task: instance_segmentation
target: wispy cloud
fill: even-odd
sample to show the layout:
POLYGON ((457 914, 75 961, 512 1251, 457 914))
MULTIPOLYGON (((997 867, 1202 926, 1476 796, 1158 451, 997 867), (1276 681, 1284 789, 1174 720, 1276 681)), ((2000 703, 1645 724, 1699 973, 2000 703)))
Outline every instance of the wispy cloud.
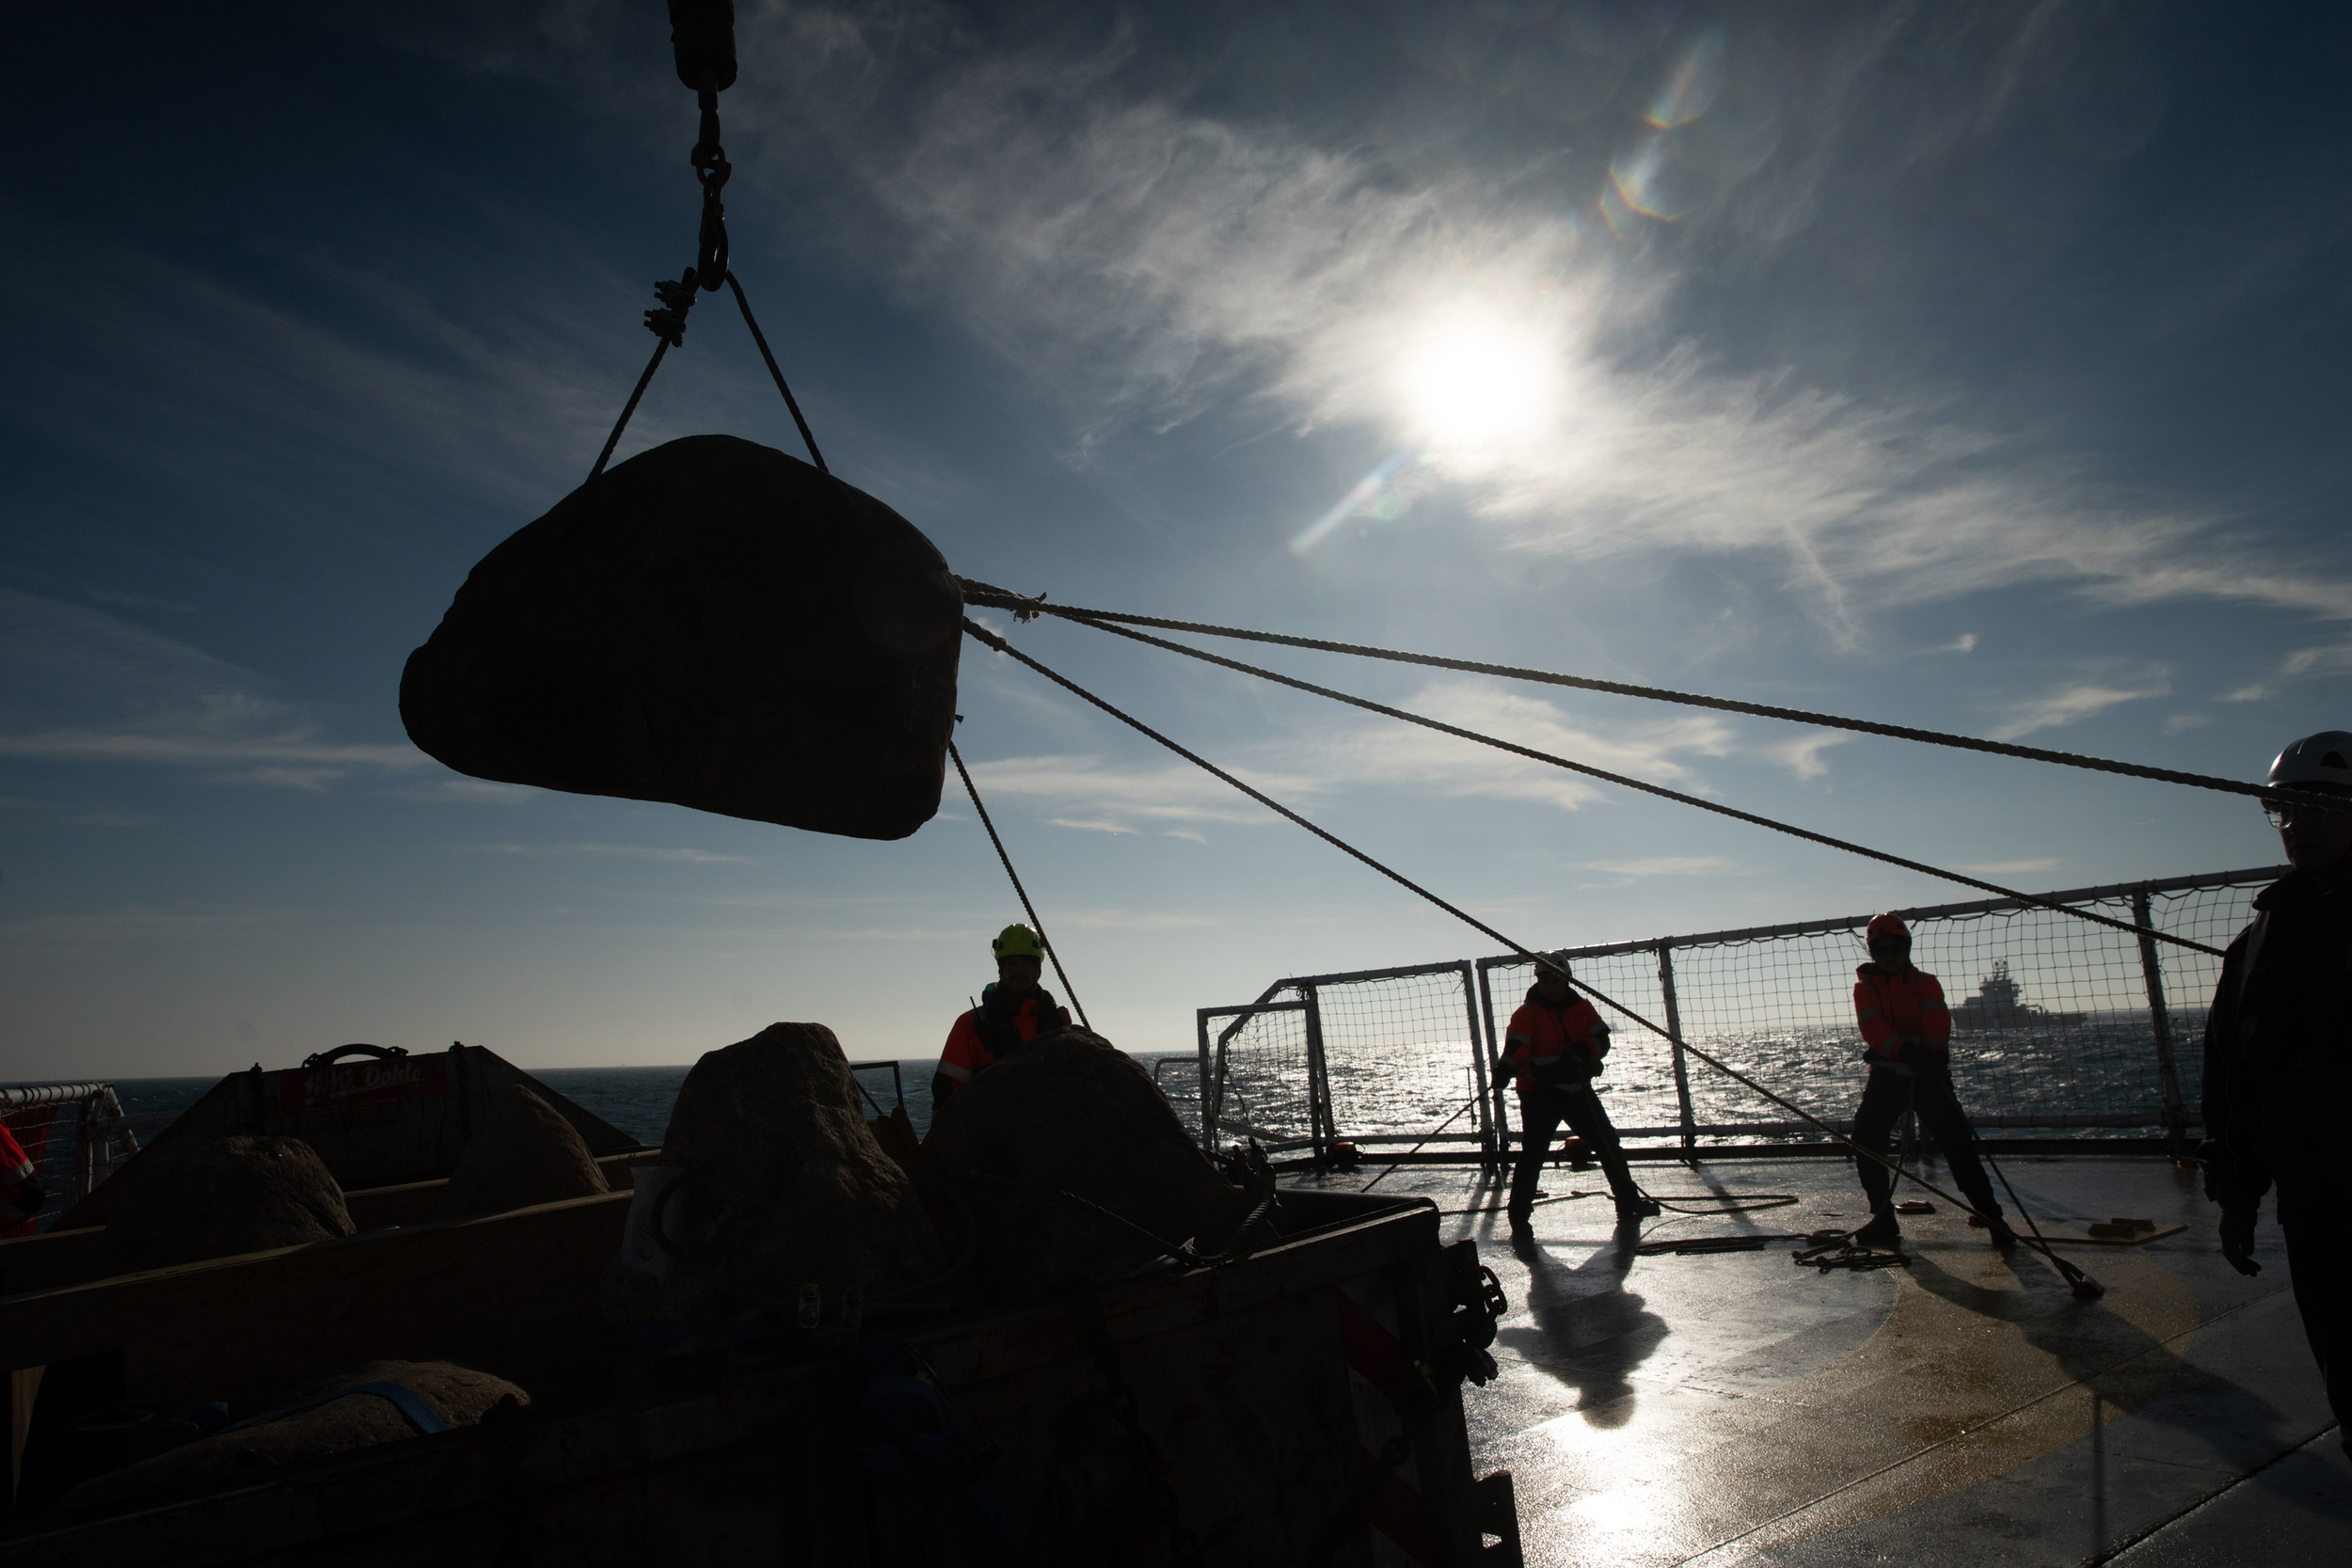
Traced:
POLYGON ((255 926, 304 918, 300 911, 285 910, 232 909, 161 909, 134 905, 103 914, 49 914, 0 925, 0 936, 29 942, 110 942, 231 934, 255 926))
POLYGON ((2244 704, 2262 700, 2268 695, 2268 687, 2262 683, 2254 683, 2233 689, 2223 696, 2222 701, 2234 704, 2244 704))
POLYGON ((2291 675, 2301 675, 2316 672, 2329 673, 2352 669, 2352 642, 2301 649, 2289 656, 2282 665, 2282 673, 2291 675))
MULTIPOLYGON (((1311 732, 1281 743, 1284 762, 1320 780, 1397 787, 1442 798, 1475 798, 1538 802, 1572 811, 1597 798, 1605 786, 1574 773, 1420 728, 1382 721, 1311 732)), ((1731 724, 1711 715, 1686 715, 1600 729, 1580 720, 1551 702, 1474 680, 1433 682, 1398 705, 1543 752, 1649 782, 1694 787, 1698 783, 1684 757, 1728 755, 1735 747, 1731 724)))
POLYGON ((437 765, 411 745, 342 742, 326 736, 323 721, 304 705, 265 694, 273 683, 180 641, 98 610, 0 588, 0 755, 38 761, 150 766, 199 770, 214 781, 316 791, 347 775, 405 773, 437 765))
POLYGON ((1178 913, 1110 910, 1085 911, 1055 918, 1055 928, 1152 931, 1162 930, 1198 929, 1216 926, 1219 923, 1211 917, 1178 913))
MULTIPOLYGON (((1529 801, 1572 811, 1598 798, 1604 786, 1572 772, 1391 720, 1337 722, 1259 743, 1229 764, 1237 774, 1294 808, 1351 788, 1384 788, 1427 797, 1529 801)), ((1477 731, 1625 775, 1703 789, 1685 758, 1727 755, 1734 750, 1732 726, 1712 715, 1682 716, 1602 728, 1584 723, 1552 703, 1475 680, 1435 681, 1398 705, 1477 731)), ((1024 798, 1064 810, 1046 819, 1067 829, 1117 833, 1170 822, 1266 823, 1277 818, 1215 778, 1189 766, 1120 767, 1089 754, 1004 759, 969 765, 985 796, 1024 798)))
POLYGON ((1974 651, 1979 642, 1977 634, 1969 632, 1962 634, 1949 643, 1940 645, 1932 651, 1943 653, 1966 654, 1974 651))
POLYGON ((2057 858, 2040 858, 1960 865, 1957 869, 1983 876, 2028 874, 2053 871, 2065 863, 2057 858))
POLYGON ((1737 863, 1727 857, 1711 856, 1666 856, 1629 860, 1596 861, 1581 863, 1584 868, 1630 879, 1722 875, 1738 871, 1737 863))
MULTIPOLYGON (((1207 821, 1247 823, 1275 820, 1268 813, 1212 776, 1182 762, 1162 766, 1118 766, 1096 755, 1051 755, 977 762, 967 755, 966 763, 985 799, 1016 798, 1045 804, 1089 809, 1094 815, 1069 817, 1061 825, 1097 831, 1120 817, 1153 821, 1207 821)), ((1275 773, 1236 766, 1234 770, 1285 803, 1316 794, 1316 783, 1296 773, 1275 773)))
MULTIPOLYGON (((1531 203, 1511 184, 1526 171, 1453 163, 1425 177, 1286 124, 1217 119, 1127 84, 1123 47, 964 53, 948 32, 910 53, 909 18, 803 6, 778 34, 768 65, 791 78, 795 134, 823 144, 841 219, 827 228, 861 265, 889 256, 907 284, 1068 396, 1070 455, 1082 461, 1129 431, 1161 431, 1239 391, 1259 394, 1293 424, 1366 426, 1414 448, 1504 538, 1526 550, 1589 556, 1664 548, 1742 554, 1768 561, 1849 641, 1862 611, 2030 582, 2066 583, 2111 604, 2222 597, 2352 618, 2352 584, 2268 558, 2254 539, 2214 549, 2221 518, 2138 498, 2020 434, 1974 423, 1927 392, 1849 396, 1729 366, 1662 325, 1671 271, 1633 235, 1647 221, 1624 206, 1629 167, 1699 169, 1675 150, 1722 121, 1702 119, 1625 149, 1613 173, 1564 163, 1558 178, 1593 182, 1565 202, 1531 203), (1541 391, 1542 408, 1515 407, 1508 437, 1433 441, 1416 369, 1433 334, 1511 344, 1508 380, 1541 391)), ((1708 199, 1777 227, 1814 202, 1847 138, 1840 96, 1929 46, 1892 23, 1842 35, 1835 86, 1760 140, 1766 155, 1708 199)), ((1978 26, 1931 132, 1915 116, 1896 158, 1927 159, 1990 132, 2014 106, 2005 85, 2031 68, 2034 24, 1978 26)))
POLYGON ((2165 728, 2167 734, 2177 734, 2209 725, 2212 721, 2209 716, 2191 712, 2172 715, 2166 720, 2165 728))
POLYGON ((2069 686, 2048 695, 2018 705, 2014 717, 1990 731, 1991 739, 2010 740, 2041 729, 2061 726, 2094 715, 2117 705, 2169 694, 2169 685, 2156 684, 2126 689, 2084 683, 2069 686))
POLYGON ((538 845, 511 843, 481 844, 468 847, 476 852, 527 855, 571 855, 635 859, 699 864, 759 864, 755 857, 710 852, 695 848, 585 842, 538 845))
POLYGON ((1789 768, 1801 782, 1826 775, 1827 767, 1820 759, 1820 753, 1829 748, 1847 743, 1855 737, 1849 732, 1821 731, 1757 748, 1757 753, 1779 765, 1789 768))

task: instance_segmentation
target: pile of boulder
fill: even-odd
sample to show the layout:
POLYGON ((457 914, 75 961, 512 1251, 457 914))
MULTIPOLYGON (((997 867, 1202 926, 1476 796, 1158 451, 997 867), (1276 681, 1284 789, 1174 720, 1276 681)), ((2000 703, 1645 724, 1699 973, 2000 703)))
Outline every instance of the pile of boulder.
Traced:
POLYGON ((1174 1253, 1219 1253, 1234 1242, 1254 1200, 1225 1180, 1199 1149, 1146 1069, 1099 1036, 1073 1026, 1047 1033, 998 1061, 936 1107, 929 1138, 918 1142, 901 1109, 869 1121, 838 1039, 820 1023, 781 1023, 700 1059, 683 1085, 663 1142, 663 1166, 639 1169, 628 1239, 605 1277, 607 1322, 625 1325, 799 1323, 803 1327, 854 1326, 842 1319, 1025 1306, 1084 1279, 1104 1284, 1174 1253))

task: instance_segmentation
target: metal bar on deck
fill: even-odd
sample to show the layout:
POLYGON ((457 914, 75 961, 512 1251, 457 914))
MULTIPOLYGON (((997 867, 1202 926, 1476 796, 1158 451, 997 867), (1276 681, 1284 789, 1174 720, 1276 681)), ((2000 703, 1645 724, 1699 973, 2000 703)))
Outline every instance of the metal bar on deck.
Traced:
MULTIPOLYGON (((2186 1158, 2185 1115, 2168 1005, 2165 996, 2160 961, 2153 938, 2144 932, 2137 939, 2158 1067, 2159 1087, 2166 1112, 2165 1124, 2172 1156, 2176 1162, 2186 1158)), ((2136 924, 2145 928, 2151 925, 2150 886, 2144 886, 2132 893, 2131 903, 2136 924)))
MULTIPOLYGON (((1564 950, 1569 959, 1619 956, 1653 949, 1663 939, 1677 946, 1717 945, 1786 937, 1824 934, 1864 927, 1872 916, 1867 913, 1850 917, 1649 939, 1564 950)), ((2038 895, 2042 901, 2074 904, 2128 898, 2137 890, 2152 894, 2272 882, 2287 874, 2291 867, 2283 865, 2053 892, 2038 895)), ((1904 909, 1893 911, 1911 921, 1956 917, 2042 908, 2042 904, 2012 899, 1997 899, 1904 909)), ((1526 962, 1514 954, 1478 961, 1503 965, 1526 962)))
POLYGON ((1308 1055, 1310 1131, 1317 1161, 1327 1158, 1329 1144, 1338 1140, 1329 1098, 1329 1089, 1316 992, 1311 984, 1298 985, 1306 1009, 1306 1032, 1308 1055))
MULTIPOLYGON (((1510 1133, 1503 1082, 1497 1080, 1489 1088, 1493 1134, 1489 1148, 1491 1162, 1484 1167, 1499 1174, 1510 1160, 1509 1143, 1510 1133)), ((1475 965, 1481 1011, 1483 1016, 1485 1050, 1489 1061, 1499 1054, 1489 974, 1490 963, 1483 961, 1475 965)))
POLYGON ((1211 1061, 1208 1029, 1211 1009, 1200 1009, 1197 1015, 1198 1044, 1200 1142, 1204 1152, 1215 1154, 1217 1110, 1221 1108, 1221 1080, 1216 1084, 1213 1097, 1211 1061))
POLYGON ((76 1083, 0 1087, 0 1109, 16 1109, 46 1104, 59 1104, 79 1101, 109 1089, 112 1085, 103 1083, 76 1083))
POLYGON ((1677 1092, 1682 1145, 1687 1148, 1693 1147, 1695 1139, 1694 1120, 1686 1057, 1681 1040, 1682 1031, 1671 957, 1672 942, 1668 939, 1656 944, 1665 1020, 1670 1037, 1672 1069, 1677 1092))
POLYGON ((1469 960, 1462 960, 1455 967, 1462 985, 1469 1031, 1469 1043, 1473 1087, 1473 1125, 1483 1148, 1491 1149, 1492 1129, 1488 1120, 1486 1100, 1487 1089, 1485 1056, 1481 1049, 1482 1041, 1479 1009, 1472 967, 1469 960))

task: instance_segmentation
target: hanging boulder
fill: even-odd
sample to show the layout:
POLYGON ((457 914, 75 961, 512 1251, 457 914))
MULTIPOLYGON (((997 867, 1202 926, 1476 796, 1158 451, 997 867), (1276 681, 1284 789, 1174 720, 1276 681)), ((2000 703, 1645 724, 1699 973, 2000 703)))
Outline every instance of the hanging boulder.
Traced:
POLYGON ((415 744, 453 768, 476 777, 578 793, 656 800, 807 830, 876 839, 905 838, 937 812, 954 713, 962 599, 944 557, 914 527, 879 500, 781 451, 724 435, 678 438, 614 466, 501 544, 476 565, 430 640, 410 656, 401 685, 401 715, 415 744))

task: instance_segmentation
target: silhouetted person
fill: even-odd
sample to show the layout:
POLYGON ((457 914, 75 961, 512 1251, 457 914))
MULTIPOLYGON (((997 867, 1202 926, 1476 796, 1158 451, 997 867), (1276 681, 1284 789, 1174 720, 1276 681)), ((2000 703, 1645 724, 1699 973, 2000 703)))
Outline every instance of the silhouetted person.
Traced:
MULTIPOLYGON (((2221 1208, 2219 1240, 2224 1256, 2244 1275, 2260 1272, 2251 1255, 2260 1200, 2275 1184, 2296 1299, 2331 1407, 2352 1445, 2352 1222, 2340 1193, 2344 1117, 2352 1107, 2352 798, 2338 811, 2264 800, 2293 870, 2253 898, 2254 920, 2228 947, 2205 1033, 2203 1104, 2205 1191, 2221 1208)), ((2328 796, 2352 797, 2352 732, 2323 732, 2289 745, 2269 769, 2268 784, 2328 796)))

